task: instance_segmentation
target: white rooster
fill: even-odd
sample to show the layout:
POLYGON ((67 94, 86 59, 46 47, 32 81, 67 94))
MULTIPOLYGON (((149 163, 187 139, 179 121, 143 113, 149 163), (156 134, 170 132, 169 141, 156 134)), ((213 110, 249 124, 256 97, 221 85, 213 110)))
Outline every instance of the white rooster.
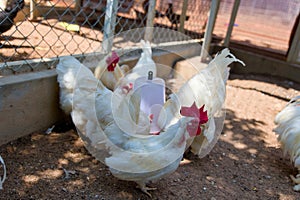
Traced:
POLYGON ((289 175, 295 184, 296 184, 293 189, 296 191, 300 191, 300 95, 291 100, 283 110, 277 114, 274 121, 277 126, 274 130, 275 133, 278 134, 278 140, 280 143, 285 155, 288 154, 295 167, 297 168, 299 172, 295 179, 294 175, 289 175))
MULTIPOLYGON (((136 182, 142 191, 151 196, 148 191, 156 188, 149 188, 145 185, 150 181, 156 180, 175 171, 179 165, 185 151, 188 146, 192 143, 192 151, 196 154, 200 154, 204 145, 206 147, 213 142, 216 127, 213 115, 221 110, 225 99, 225 85, 229 72, 227 65, 235 61, 243 63, 231 54, 228 49, 224 49, 221 53, 216 56, 206 68, 195 75, 183 85, 181 89, 175 94, 170 95, 169 99, 165 104, 158 117, 158 124, 161 129, 160 133, 156 135, 149 134, 149 123, 145 125, 140 122, 140 107, 138 95, 132 91, 124 93, 122 86, 114 88, 114 91, 110 90, 100 81, 95 78, 92 72, 73 57, 65 57, 61 59, 57 67, 58 77, 62 91, 65 87, 63 83, 67 81, 59 77, 66 77, 63 73, 72 71, 74 79, 73 88, 67 91, 73 91, 72 106, 72 119, 91 154, 108 166, 113 175, 120 179, 130 181, 136 182), (203 135, 201 139, 195 140, 199 135, 203 135), (148 132, 141 134, 139 129, 148 132), (114 112, 115 109, 120 112, 114 112)), ((69 98, 66 93, 61 93, 61 101, 66 102, 65 98, 69 98)), ((146 64, 140 72, 149 71, 146 64)))

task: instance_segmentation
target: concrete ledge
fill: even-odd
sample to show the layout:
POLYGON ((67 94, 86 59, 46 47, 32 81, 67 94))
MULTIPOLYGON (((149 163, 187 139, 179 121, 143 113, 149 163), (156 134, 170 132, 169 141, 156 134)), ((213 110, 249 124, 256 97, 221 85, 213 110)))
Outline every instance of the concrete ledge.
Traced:
POLYGON ((56 83, 56 74, 55 70, 49 70, 47 71, 17 75, 16 76, 4 77, 0 79, 0 145, 10 141, 36 131, 45 129, 51 126, 52 124, 61 119, 62 115, 61 111, 59 110, 58 97, 58 86, 56 83))

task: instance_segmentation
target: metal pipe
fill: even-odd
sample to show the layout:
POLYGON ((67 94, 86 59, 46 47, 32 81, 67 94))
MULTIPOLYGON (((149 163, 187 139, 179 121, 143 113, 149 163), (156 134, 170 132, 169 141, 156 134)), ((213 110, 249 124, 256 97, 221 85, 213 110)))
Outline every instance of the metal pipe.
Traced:
POLYGON ((82 0, 75 0, 75 9, 76 13, 79 13, 82 5, 82 0))
POLYGON ((75 13, 76 11, 75 20, 77 24, 78 13, 79 15, 81 8, 82 4, 82 0, 75 0, 75 13))
MULTIPOLYGON (((297 26, 294 36, 292 40, 291 47, 290 45, 287 57, 287 61, 291 63, 296 63, 296 62, 300 63, 300 56, 299 58, 300 52, 300 21, 299 19, 297 26)), ((296 21, 295 23, 297 23, 296 21)))
POLYGON ((219 8, 220 2, 220 0, 212 0, 211 5, 211 6, 209 14, 208 22, 205 33, 204 37, 204 41, 201 49, 201 53, 200 55, 201 61, 205 62, 208 56, 208 52, 209 52, 210 45, 212 38, 212 34, 216 19, 219 8))
POLYGON ((149 3, 148 13, 147 16, 146 27, 145 31, 144 40, 147 41, 151 42, 153 38, 153 29, 154 25, 153 24, 155 16, 156 0, 150 0, 149 3))
POLYGON ((188 5, 188 0, 184 0, 183 2, 182 11, 180 17, 180 26, 179 31, 183 33, 184 33, 184 24, 186 20, 186 13, 188 5))
POLYGON ((35 20, 37 19, 38 15, 36 7, 37 4, 35 0, 30 0, 30 20, 34 21, 35 20))
POLYGON ((230 20, 227 31, 225 38, 223 42, 223 46, 228 47, 229 45, 231 35, 233 30, 234 24, 237 14, 240 3, 240 0, 235 0, 232 11, 230 20))
POLYGON ((105 17, 103 36, 102 48, 104 51, 105 52, 110 52, 112 49, 115 29, 117 12, 118 6, 118 0, 107 0, 106 8, 105 17))

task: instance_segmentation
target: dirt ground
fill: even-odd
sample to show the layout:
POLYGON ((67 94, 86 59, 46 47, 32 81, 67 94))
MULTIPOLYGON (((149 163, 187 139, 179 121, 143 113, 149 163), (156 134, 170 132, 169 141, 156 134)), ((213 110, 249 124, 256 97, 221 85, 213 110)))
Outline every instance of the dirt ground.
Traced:
MULTIPOLYGON (((223 132, 218 142, 209 155, 201 159, 188 153, 185 158, 191 162, 180 165, 176 172, 150 185, 159 188, 155 191, 150 191, 154 199, 272 199, 293 200, 300 199, 300 194, 292 190, 293 185, 288 175, 297 173, 288 159, 283 156, 275 135, 272 131, 274 127, 273 120, 275 116, 287 103, 287 99, 300 94, 300 85, 286 80, 264 76, 250 75, 232 75, 227 85, 227 98, 226 103, 227 113, 223 132)), ((0 199, 151 199, 135 187, 136 183, 121 181, 111 175, 106 166, 93 158, 87 151, 75 130, 66 125, 60 127, 56 127, 52 133, 48 135, 44 133, 35 133, 4 145, 0 147, 1 155, 7 164, 7 179, 0 194, 0 199), (70 173, 66 178, 65 170, 70 173)))

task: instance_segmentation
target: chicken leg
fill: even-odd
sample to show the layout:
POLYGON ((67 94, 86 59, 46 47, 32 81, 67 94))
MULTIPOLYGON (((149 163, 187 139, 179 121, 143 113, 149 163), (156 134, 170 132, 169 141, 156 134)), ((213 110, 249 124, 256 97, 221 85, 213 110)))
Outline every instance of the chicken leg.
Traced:
POLYGON ((300 174, 297 174, 295 178, 293 175, 290 175, 290 177, 294 183, 299 184, 300 184, 300 174))
POLYGON ((152 195, 147 191, 151 190, 155 190, 158 188, 155 188, 147 187, 145 183, 143 182, 137 182, 138 186, 137 184, 137 188, 141 189, 141 191, 148 195, 151 199, 152 197, 152 195))
POLYGON ((300 191, 300 174, 297 174, 295 178, 293 175, 290 175, 290 177, 295 184, 298 184, 293 187, 294 191, 300 191))

